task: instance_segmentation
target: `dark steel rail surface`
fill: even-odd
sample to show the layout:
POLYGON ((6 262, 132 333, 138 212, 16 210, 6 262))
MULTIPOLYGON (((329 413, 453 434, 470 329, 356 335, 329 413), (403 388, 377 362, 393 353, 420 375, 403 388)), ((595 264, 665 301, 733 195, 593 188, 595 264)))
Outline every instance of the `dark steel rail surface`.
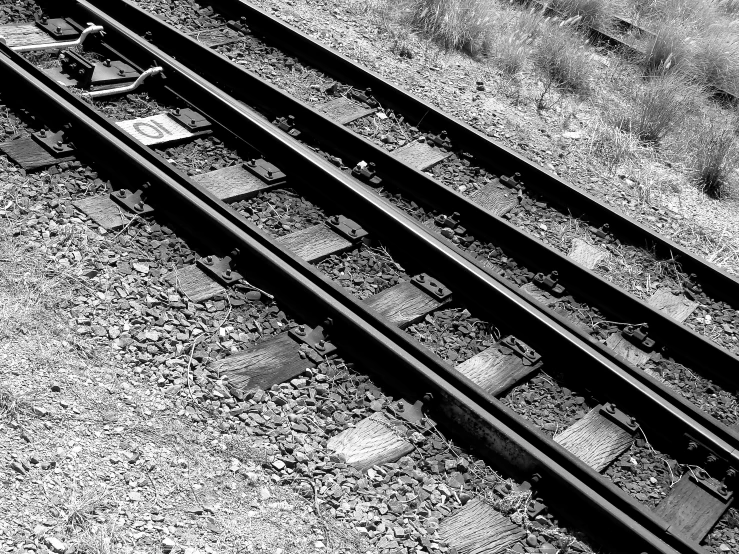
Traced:
MULTIPOLYGON (((286 250, 206 190, 175 169, 152 150, 145 147, 4 45, 0 45, 0 76, 4 96, 27 107, 48 124, 70 124, 68 132, 77 147, 117 177, 117 181, 133 189, 148 181, 153 186, 147 202, 200 244, 217 253, 240 247, 243 270, 251 282, 279 291, 280 301, 309 322, 332 317, 331 340, 349 355, 361 360, 386 378, 396 390, 409 393, 430 392, 439 400, 431 406, 451 430, 463 431, 492 462, 518 475, 540 472, 542 492, 558 500, 557 508, 565 515, 608 537, 609 544, 619 552, 702 553, 701 546, 671 534, 666 523, 537 430, 394 326, 389 324, 306 262, 286 250)), ((282 151, 290 171, 306 180, 321 179, 325 182, 344 180, 346 176, 256 117, 241 129, 255 142, 263 144, 266 152, 282 151)), ((440 248, 439 243, 396 210, 382 221, 404 231, 426 252, 440 248)), ((176 74, 167 69, 170 80, 176 74)))
MULTIPOLYGON (((515 172, 521 173, 527 187, 546 197, 549 202, 576 216, 582 216, 610 224, 611 231, 621 239, 641 247, 655 246, 658 255, 664 259, 675 258, 688 273, 696 273, 705 291, 718 299, 734 302, 739 298, 739 279, 692 253, 682 246, 617 212, 538 165, 414 95, 389 82, 384 78, 318 42, 296 29, 243 0, 208 0, 202 3, 236 20, 243 17, 252 32, 263 35, 277 47, 341 81, 361 89, 371 87, 374 96, 380 100, 383 106, 400 112, 411 122, 423 122, 424 127, 437 133, 445 129, 455 147, 473 154, 479 163, 486 163, 496 173, 509 174, 515 172)), ((103 0, 97 4, 113 7, 117 0, 103 0)))
MULTIPOLYGON (((193 88, 187 84, 213 72, 213 79, 235 91, 250 91, 248 101, 266 102, 265 98, 282 99, 316 132, 322 131, 342 148, 372 149, 397 172, 404 187, 416 186, 413 195, 418 202, 424 193, 427 199, 469 216, 464 222, 470 230, 488 236, 498 244, 508 239, 505 245, 520 252, 532 263, 559 270, 562 277, 578 284, 583 296, 598 304, 598 296, 615 295, 621 305, 617 315, 651 323, 650 332, 688 357, 707 373, 725 374, 736 370, 738 359, 632 296, 616 288, 570 260, 473 204, 461 195, 429 179, 423 174, 409 168, 368 142, 269 85, 158 19, 125 2, 106 0, 106 9, 121 5, 124 9, 114 10, 119 22, 83 1, 78 2, 85 17, 104 25, 113 39, 126 42, 128 51, 137 51, 139 60, 157 59, 160 64, 174 71, 171 80, 181 79, 184 72, 192 75, 186 82, 177 82, 178 93, 193 88), (129 22, 153 33, 161 43, 197 67, 197 75, 122 25, 129 22)), ((593 340, 574 324, 554 313, 493 272, 476 264, 477 272, 485 275, 487 284, 495 282, 499 288, 504 288, 540 318, 553 319, 562 330, 552 333, 538 332, 525 323, 518 328, 516 318, 509 315, 504 323, 518 329, 532 346, 549 357, 548 364, 558 366, 592 390, 620 396, 619 404, 637 418, 650 419, 659 414, 671 424, 658 432, 672 440, 678 440, 684 432, 706 436, 728 460, 739 461, 739 435, 639 369, 631 365, 602 344, 593 340), (588 355, 577 349, 570 350, 559 343, 565 335, 571 341, 572 335, 589 344, 588 355), (593 372, 593 363, 602 370, 593 372)), ((335 189, 320 181, 308 184, 331 203, 346 198, 345 206, 359 206, 360 211, 350 214, 367 228, 377 228, 377 197, 370 194, 353 180, 352 189, 361 192, 361 201, 341 188, 335 189)), ((238 111, 223 102, 242 106, 226 94, 211 87, 208 100, 184 95, 213 119, 227 122, 224 126, 237 136, 243 124, 238 111)), ((467 303, 477 306, 487 292, 470 283, 459 271, 465 271, 459 266, 450 267, 449 273, 439 273, 443 266, 434 265, 435 275, 457 290, 468 291, 467 303)), ((390 227, 381 227, 376 232, 396 244, 402 239, 389 231, 390 227)), ((480 306, 494 320, 501 320, 496 306, 480 306)), ((469 262, 471 257, 447 244, 449 248, 469 262)), ((433 260, 420 258, 420 263, 433 260)))
MULTIPOLYGON (((580 265, 501 218, 493 215, 464 196, 403 163, 372 143, 215 52, 125 0, 92 0, 90 4, 96 4, 119 21, 140 33, 151 32, 152 40, 157 47, 187 61, 187 65, 247 103, 275 116, 295 115, 302 133, 313 136, 325 148, 347 160, 375 162, 379 173, 384 179, 422 205, 451 212, 459 212, 466 228, 478 239, 484 239, 515 253, 516 259, 545 274, 557 269, 562 283, 582 299, 599 308, 614 320, 648 324, 650 336, 706 375, 734 389, 739 389, 739 358, 720 346, 580 265)), ((733 431, 734 436, 739 442, 739 435, 733 431)))

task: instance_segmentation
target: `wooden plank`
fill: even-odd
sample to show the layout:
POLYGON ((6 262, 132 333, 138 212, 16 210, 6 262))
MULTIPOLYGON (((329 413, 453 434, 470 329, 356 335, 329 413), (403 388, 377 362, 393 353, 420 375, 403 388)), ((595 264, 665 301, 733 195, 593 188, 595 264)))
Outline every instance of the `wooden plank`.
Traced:
POLYGON ((364 302, 391 322, 401 328, 418 321, 450 300, 440 301, 434 298, 409 281, 394 286, 368 298, 364 302))
POLYGON ((285 332, 256 345, 245 351, 234 354, 211 364, 209 368, 221 375, 227 375, 229 383, 235 387, 243 390, 268 389, 273 385, 289 380, 301 374, 308 368, 312 368, 316 365, 308 359, 300 357, 300 345, 285 332))
POLYGON ((285 235, 276 239, 282 244, 309 263, 317 262, 322 260, 331 255, 346 251, 353 247, 353 243, 336 233, 324 224, 320 224, 285 235))
POLYGON ((366 107, 351 101, 345 97, 338 98, 324 103, 317 106, 317 110, 326 114, 331 119, 343 125, 374 113, 376 109, 366 107))
POLYGON ((449 157, 452 153, 446 152, 439 148, 430 146, 425 142, 414 141, 393 151, 391 155, 406 164, 420 171, 427 169, 449 157))
POLYGON ((518 204, 517 192, 500 183, 497 179, 486 185, 481 189, 470 195, 470 200, 479 205, 494 215, 501 216, 507 213, 518 204))
POLYGON ((167 114, 157 114, 157 115, 117 122, 116 123, 119 127, 145 145, 162 145, 191 138, 196 135, 178 123, 167 114))
POLYGON ((600 407, 596 407, 579 420, 559 434, 554 437, 554 441, 561 445, 591 467, 599 472, 603 470, 631 446, 633 439, 633 434, 604 416, 600 414, 600 407))
POLYGON ((655 513, 672 526, 673 534, 679 533, 696 542, 702 541, 733 501, 733 496, 727 501, 721 499, 706 490, 691 479, 688 474, 684 474, 678 483, 671 490, 655 509, 655 513))
POLYGON ((497 343, 456 366, 457 370, 493 396, 500 396, 541 367, 541 361, 534 363, 519 356, 503 345, 497 343))
POLYGON ((376 465, 392 462, 413 451, 414 447, 409 441, 405 439, 402 426, 396 428, 390 420, 379 412, 373 414, 361 421, 353 428, 348 429, 330 438, 327 444, 328 450, 333 451, 348 463, 360 470, 364 470, 376 465))
POLYGON ((572 242, 572 247, 568 257, 577 263, 591 270, 595 268, 600 263, 609 257, 609 253, 605 250, 597 246, 592 245, 579 238, 575 238, 572 242))
POLYGON ((555 297, 548 292, 540 288, 532 282, 530 282, 520 287, 520 289, 533 297, 538 301, 548 306, 554 305, 559 299, 555 297))
POLYGON ((687 299, 684 296, 672 294, 667 288, 661 288, 654 293, 648 300, 649 305, 663 312, 670 317, 682 323, 688 318, 697 307, 698 303, 687 299))
POLYGON ((478 498, 473 498, 459 511, 443 520, 439 528, 439 533, 443 541, 447 543, 460 554, 495 554, 507 552, 519 541, 525 540, 526 534, 524 528, 513 523, 509 517, 505 516, 478 498))
POLYGON ((644 364, 649 359, 650 354, 640 349, 624 338, 620 332, 616 332, 609 336, 606 341, 606 345, 633 365, 640 366, 644 364))
POLYGON ((234 165, 191 177, 191 178, 206 188, 222 201, 229 202, 234 202, 250 198, 261 192, 284 186, 284 182, 277 184, 268 184, 247 170, 241 165, 234 165))
POLYGON ((211 298, 225 293, 225 289, 219 284, 198 268, 196 264, 192 264, 181 269, 177 269, 169 279, 171 283, 192 302, 202 302, 211 298))
POLYGON ((75 160, 75 156, 70 156, 57 158, 52 155, 29 136, 1 143, 0 148, 8 157, 11 160, 27 171, 45 168, 62 162, 75 160))
POLYGON ((50 34, 36 26, 35 23, 16 23, 0 26, 0 37, 4 38, 9 47, 23 46, 41 44, 47 44, 57 42, 50 34))
POLYGON ((107 194, 103 196, 89 197, 73 202, 73 205, 89 217, 96 223, 107 230, 115 230, 124 226, 134 215, 127 212, 112 200, 107 194))

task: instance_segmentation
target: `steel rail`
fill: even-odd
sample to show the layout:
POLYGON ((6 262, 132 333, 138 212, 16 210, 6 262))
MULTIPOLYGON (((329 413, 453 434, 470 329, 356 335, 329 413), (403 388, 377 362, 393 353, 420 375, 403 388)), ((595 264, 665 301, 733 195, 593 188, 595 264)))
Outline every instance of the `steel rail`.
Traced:
MULTIPOLYGON (((0 82, 11 83, 2 94, 29 109, 48 124, 68 125, 68 133, 79 150, 115 176, 117 181, 133 189, 148 181, 152 186, 148 203, 201 245, 218 252, 241 248, 240 269, 251 282, 279 292, 280 301, 308 322, 332 317, 331 340, 351 356, 362 361, 389 382, 394 390, 409 394, 431 392, 439 400, 430 407, 449 429, 470 437, 489 461, 519 476, 539 472, 542 492, 558 501, 557 508, 567 517, 590 526, 588 530, 608 536, 607 543, 619 552, 702 553, 701 546, 671 533, 667 524, 539 431, 353 297, 300 258, 286 250, 198 184, 193 182, 153 151, 144 146, 5 46, 0 44, 0 82)), ((265 151, 279 150, 290 153, 290 172, 306 180, 340 181, 345 178, 340 172, 256 117, 246 128, 253 140, 265 145, 265 151)), ((436 241, 397 211, 384 218, 415 237, 416 244, 426 243, 425 250, 440 248, 436 241)))
MULTIPOLYGON (((611 231, 622 240, 647 249, 653 246, 661 259, 676 259, 687 273, 696 273, 705 291, 715 298, 734 303, 739 296, 739 279, 731 275, 680 245, 616 211, 535 163, 483 134, 457 118, 449 115, 432 105, 308 36, 304 33, 243 0, 197 0, 202 6, 208 6, 235 20, 243 18, 251 31, 266 38, 280 49, 342 82, 363 90, 370 87, 383 106, 403 114, 408 122, 423 123, 424 128, 436 133, 446 130, 454 146, 474 155, 478 163, 486 164, 494 173, 505 174, 520 172, 528 188, 535 191, 565 212, 601 223, 609 223, 611 231)), ((100 5, 114 4, 115 0, 95 0, 100 5)))
MULTIPOLYGON (((83 0, 78 3, 87 18, 103 18, 112 36, 138 51, 140 60, 163 59, 166 54, 123 26, 124 21, 153 31, 159 42, 165 42, 184 59, 196 66, 197 74, 169 56, 166 62, 179 80, 183 71, 192 76, 178 84, 178 91, 186 90, 193 79, 205 82, 200 76, 213 72, 219 82, 236 91, 251 91, 246 100, 280 99, 304 118, 308 129, 341 148, 358 148, 382 158, 382 163, 392 164, 391 176, 397 172, 399 186, 407 191, 415 182, 412 198, 420 203, 424 194, 427 201, 470 216, 463 221, 469 229, 519 252, 534 265, 543 264, 548 270, 559 269, 560 275, 580 284, 586 298, 598 303, 594 296, 616 294, 624 307, 616 313, 625 317, 649 322, 663 332, 654 334, 683 353, 688 349, 686 356, 693 360, 702 355, 695 363, 709 373, 720 373, 722 368, 734 368, 739 360, 668 317, 603 280, 557 252, 490 214, 461 195, 429 179, 425 175, 409 168, 372 144, 293 99, 158 19, 128 3, 106 0, 106 9, 115 5, 126 7, 115 12, 115 20, 83 0)), ((539 313, 538 317, 552 318, 572 335, 589 344, 603 371, 591 371, 590 364, 596 359, 591 357, 563 359, 560 364, 562 370, 576 377, 588 388, 623 395, 619 403, 636 417, 651 419, 655 414, 662 414, 669 423, 669 428, 657 430, 671 439, 682 439, 682 433, 699 433, 711 437, 718 450, 729 460, 739 460, 739 435, 639 369, 631 365, 602 344, 593 340, 578 327, 532 299, 509 282, 471 260, 468 255, 450 247, 486 274, 489 282, 494 281, 539 313)), ((211 87, 211 100, 200 102, 197 108, 222 121, 238 136, 241 125, 238 114, 217 102, 233 102, 227 94, 211 87)), ((542 353, 564 353, 556 338, 532 337, 527 324, 519 328, 530 344, 542 353)), ((376 226, 376 219, 365 211, 350 214, 368 228, 376 226)), ((345 194, 321 183, 314 192, 328 196, 327 201, 335 201, 338 194, 345 194)), ((468 290, 469 285, 454 270, 447 280, 458 284, 455 289, 468 290)), ((369 205, 365 193, 360 203, 348 196, 346 206, 369 205)), ((491 318, 500 321, 500 314, 488 311, 491 318)), ((473 294, 466 298, 473 305, 477 300, 473 294)), ((398 242, 398 236, 388 236, 389 240, 398 242)))

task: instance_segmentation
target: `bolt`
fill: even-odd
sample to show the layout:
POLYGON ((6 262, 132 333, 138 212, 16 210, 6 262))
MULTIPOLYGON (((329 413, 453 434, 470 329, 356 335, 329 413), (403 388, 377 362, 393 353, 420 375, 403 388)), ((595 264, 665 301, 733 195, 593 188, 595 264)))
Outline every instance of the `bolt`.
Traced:
POLYGON ((256 163, 255 159, 251 159, 246 163, 250 166, 253 167, 257 164, 256 163))
POLYGON ((126 191, 122 189, 122 190, 117 191, 117 195, 121 198, 125 198, 126 194, 126 191))
POLYGON ((192 118, 190 118, 189 125, 191 126, 195 126, 196 124, 195 120, 192 118))
POLYGON ((722 484, 719 488, 719 493, 723 495, 727 495, 728 493, 728 487, 724 484, 722 484))
POLYGON ((425 393, 423 397, 423 402, 429 404, 427 403, 431 403, 433 400, 433 394, 429 392, 427 393, 425 393))
POLYGON ((118 75, 119 75, 123 76, 125 72, 124 71, 121 67, 119 70, 118 68, 118 75))
POLYGON ((56 26, 56 32, 59 33, 61 32, 61 26, 56 26))
POLYGON ((302 324, 301 324, 297 327, 296 332, 297 334, 301 335, 305 335, 305 326, 302 324))
POLYGON ((213 257, 209 255, 209 256, 206 257, 204 261, 207 265, 212 265, 213 263, 213 257))
POLYGON ((706 473, 704 470, 699 468, 696 472, 696 475, 698 479, 703 480, 707 478, 707 474, 706 473))
POLYGON ((368 164, 370 168, 374 169, 376 166, 375 162, 371 162, 368 164))
POLYGON ((442 139, 446 139, 447 137, 447 132, 446 130, 442 130, 440 134, 440 136, 442 139))
POLYGON ((289 115, 288 117, 288 121, 291 127, 292 126, 293 126, 295 121, 295 117, 293 115, 289 115))
POLYGON ((607 412, 613 414, 615 414, 616 410, 616 408, 615 404, 611 403, 607 403, 605 407, 607 412))
POLYGON ((351 230, 350 228, 350 234, 355 235, 357 234, 357 229, 352 228, 351 230))
POLYGON ((736 470, 733 468, 729 468, 726 472, 726 477, 732 479, 735 477, 736 477, 736 470))
POLYGON ((325 348, 325 342, 324 340, 320 340, 316 345, 316 348, 319 350, 324 350, 325 348))
POLYGON ((371 95, 372 93, 372 89, 369 87, 368 86, 365 90, 365 91, 367 95, 371 95))
POLYGON ((106 67, 110 67, 111 65, 111 61, 110 59, 106 59, 103 63, 104 66, 106 67))
POLYGON ((709 464, 715 463, 717 461, 717 457, 715 455, 711 454, 709 454, 706 459, 706 463, 709 464))
POLYGON ((437 289, 437 293, 439 294, 443 294, 444 293, 444 289, 442 287, 438 287, 437 289))
POLYGON ((422 282, 421 283, 425 282, 425 276, 423 274, 419 274, 417 278, 418 282, 422 282))
POLYGON ((635 418, 630 416, 629 421, 630 426, 636 427, 637 426, 637 422, 635 418))
POLYGON ((46 136, 46 130, 42 129, 43 130, 40 130, 38 134, 40 136, 38 137, 45 138, 46 136))
POLYGON ((42 17, 42 24, 48 24, 48 16, 44 15, 42 17))
POLYGON ((222 272, 222 276, 227 279, 231 279, 232 275, 232 271, 229 269, 227 269, 222 272))
POLYGON ((513 177, 516 181, 520 179, 521 175, 520 173, 516 172, 515 174, 514 172, 514 177, 513 177))
POLYGON ((404 409, 404 404, 402 400, 399 400, 397 404, 397 407, 399 411, 403 411, 404 409))
POLYGON ((691 452, 697 450, 698 446, 696 442, 692 441, 691 440, 688 444, 687 449, 691 452))
POLYGON ((268 178, 272 178, 273 174, 273 172, 272 171, 268 169, 267 172, 267 174, 268 178))
POLYGON ((551 277, 555 279, 559 278, 558 277, 558 270, 557 272, 556 270, 551 272, 551 277))
POLYGON ((134 205, 134 210, 137 211, 143 211, 144 207, 143 201, 140 201, 134 205))

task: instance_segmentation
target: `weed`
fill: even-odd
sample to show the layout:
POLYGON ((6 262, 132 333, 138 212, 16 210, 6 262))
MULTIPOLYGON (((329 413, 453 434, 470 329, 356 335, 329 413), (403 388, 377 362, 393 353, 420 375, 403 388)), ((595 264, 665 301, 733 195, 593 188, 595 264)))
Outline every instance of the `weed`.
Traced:
POLYGON ((697 41, 691 61, 691 73, 702 82, 710 86, 733 92, 739 91, 739 38, 736 33, 736 29, 739 22, 733 22, 727 26, 713 24, 707 29, 700 41, 697 41))
POLYGON ((494 3, 481 0, 411 0, 408 9, 408 17, 411 25, 419 30, 425 35, 438 43, 444 48, 450 50, 458 49, 475 56, 488 54, 491 49, 490 25, 493 20, 494 3))
POLYGON ((612 174, 623 163, 635 157, 635 153, 638 147, 638 142, 634 136, 628 133, 625 133, 608 122, 601 118, 595 125, 589 141, 589 149, 590 153, 599 159, 608 169, 612 174))
POLYGON ((75 486, 66 502, 64 509, 66 514, 65 525, 71 529, 81 529, 86 527, 92 515, 98 510, 105 507, 109 504, 108 492, 106 488, 100 489, 95 488, 86 490, 79 489, 75 486))
POLYGON ((5 419, 15 424, 19 424, 20 416, 30 411, 30 403, 20 399, 5 388, 0 388, 0 419, 5 419))
POLYGON ((557 25, 552 22, 547 24, 535 46, 533 55, 534 63, 544 75, 559 87, 569 92, 584 93, 589 89, 589 80, 591 69, 585 41, 576 35, 569 27, 577 22, 577 18, 572 18, 557 25))
POLYGON ((657 73, 684 67, 690 59, 694 41, 687 34, 685 27, 675 21, 663 23, 657 30, 655 36, 647 49, 645 59, 647 73, 657 73))
POLYGON ((644 83, 637 83, 630 92, 625 111, 617 115, 614 122, 619 129, 629 132, 639 140, 645 143, 659 143, 684 115, 685 110, 699 94, 698 90, 677 73, 664 73, 660 75, 649 76, 644 83))
POLYGON ((550 3, 551 7, 561 12, 568 17, 579 17, 579 23, 585 26, 601 26, 606 22, 609 11, 608 6, 605 0, 554 0, 550 3))
POLYGON ((708 118, 691 136, 690 146, 693 177, 696 183, 707 195, 717 198, 723 196, 726 190, 730 173, 736 168, 739 161, 735 132, 731 125, 714 118, 708 118))

